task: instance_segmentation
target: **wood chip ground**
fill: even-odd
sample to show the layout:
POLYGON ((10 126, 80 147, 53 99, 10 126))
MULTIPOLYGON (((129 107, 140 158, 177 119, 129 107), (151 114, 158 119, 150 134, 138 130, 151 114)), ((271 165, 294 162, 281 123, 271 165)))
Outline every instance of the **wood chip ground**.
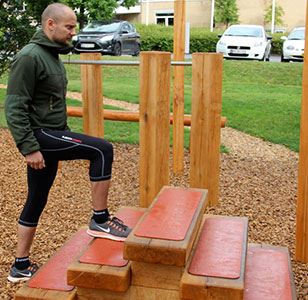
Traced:
MULTIPOLYGON (((293 152, 282 146, 271 144, 229 128, 223 128, 222 133, 222 143, 229 149, 230 153, 221 155, 220 196, 220 204, 216 207, 206 209, 209 213, 234 216, 247 216, 249 220, 249 242, 264 243, 288 247, 291 253, 293 270, 299 299, 308 299, 308 264, 294 262, 297 179, 298 154, 293 152)), ((84 161, 62 162, 61 167, 49 197, 49 201, 40 221, 32 251, 32 259, 42 264, 47 261, 64 242, 69 237, 82 226, 87 224, 91 215, 90 188, 88 177, 88 163, 84 161)), ((17 220, 26 197, 26 186, 25 165, 23 157, 19 154, 7 129, 0 129, 0 147, 1 151, 0 164, 1 179, 0 184, 0 205, 1 209, 0 230, 0 299, 12 299, 19 285, 13 285, 7 281, 6 277, 13 259, 16 239, 16 230, 17 220)), ((109 208, 114 213, 121 205, 138 206, 138 164, 139 150, 137 145, 115 144, 115 159, 113 173, 112 185, 109 195, 109 208)), ((185 151, 185 171, 183 176, 177 176, 171 175, 171 185, 182 186, 188 186, 189 178, 189 154, 185 151)))

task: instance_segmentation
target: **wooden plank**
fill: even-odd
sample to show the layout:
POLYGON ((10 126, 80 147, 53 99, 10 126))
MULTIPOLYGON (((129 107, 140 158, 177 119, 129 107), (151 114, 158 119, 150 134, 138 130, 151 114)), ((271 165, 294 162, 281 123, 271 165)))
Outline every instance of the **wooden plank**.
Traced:
MULTIPOLYGON (((114 110, 104 109, 104 120, 121 121, 135 122, 139 122, 139 112, 137 111, 124 111, 114 110)), ((67 108, 67 112, 68 116, 77 117, 81 117, 83 116, 83 112, 81 107, 76 107, 68 106, 67 108)), ((191 116, 187 114, 184 114, 184 117, 183 122, 184 126, 190 126, 191 124, 191 116)), ((227 121, 226 117, 221 117, 221 127, 225 127, 225 125, 227 121)), ((174 118, 173 114, 170 114, 170 124, 173 124, 174 120, 174 118)))
POLYGON ((180 300, 179 293, 179 292, 175 290, 171 290, 154 288, 143 287, 135 286, 131 286, 130 291, 130 299, 133 300, 180 300))
MULTIPOLYGON (((302 95, 301 114, 300 137, 299 160, 298 183, 297 206, 296 229, 296 239, 295 256, 296 260, 306 263, 308 262, 308 142, 307 138, 308 134, 308 55, 307 51, 308 47, 308 30, 306 30, 304 62, 302 80, 302 95)), ((306 28, 308 28, 308 4, 306 7, 306 28)))
MULTIPOLYGON (((183 124, 184 114, 184 66, 174 66, 173 99, 173 111, 174 115, 173 132, 173 169, 174 173, 179 174, 183 173, 184 163, 184 128, 183 124)), ((173 52, 173 56, 174 61, 183 61, 185 52, 185 28, 186 14, 185 10, 186 4, 185 0, 174 0, 174 26, 173 33, 174 41, 173 52)))
POLYGON ((97 289, 103 289, 108 291, 123 292, 127 291, 129 287, 130 282, 131 278, 130 269, 130 261, 126 266, 122 267, 118 267, 104 266, 92 264, 83 264, 76 261, 69 266, 67 274, 67 280, 69 284, 78 287, 97 289))
POLYGON ((169 184, 169 135, 170 93, 170 76, 171 54, 168 52, 141 52, 140 59, 140 157, 139 170, 140 174, 139 178, 140 188, 140 207, 148 207, 162 187, 169 184))
MULTIPOLYGON (((190 274, 188 270, 190 266, 195 252, 197 248, 199 239, 201 234, 201 229, 198 235, 198 237, 191 253, 181 280, 180 288, 181 298, 186 299, 200 300, 198 299, 223 300, 227 299, 230 300, 238 300, 243 299, 244 287, 245 265, 246 253, 247 241, 247 232, 248 230, 246 222, 245 230, 246 232, 243 239, 242 251, 245 255, 242 255, 240 277, 236 279, 231 279, 215 277, 202 276, 198 276, 190 274)), ((212 218, 213 216, 207 215, 203 217, 201 228, 207 218, 212 218)), ((227 217, 221 216, 214 216, 218 218, 225 218, 227 217)))
POLYGON ((248 249, 246 266, 245 283, 244 300, 260 300, 258 299, 267 300, 275 299, 286 300, 297 300, 296 289, 294 282, 291 265, 291 262, 288 249, 286 247, 282 247, 269 245, 253 244, 249 244, 248 249))
POLYGON ((193 187, 208 189, 210 206, 218 203, 219 191, 220 144, 220 126, 222 103, 222 65, 223 59, 221 54, 211 53, 194 53, 192 57, 192 114, 191 129, 190 152, 190 186, 193 187))
POLYGON ((113 300, 133 300, 130 296, 130 290, 129 290, 125 292, 113 292, 104 290, 84 288, 79 287, 78 286, 77 291, 78 300, 100 300, 104 299, 113 300))
MULTIPOLYGON (((152 238, 148 238, 135 236, 134 232, 142 222, 147 215, 147 211, 124 243, 124 258, 133 261, 179 266, 184 266, 186 262, 201 222, 204 211, 207 204, 207 191, 200 189, 192 189, 190 190, 201 191, 202 193, 200 198, 200 202, 193 219, 189 227, 184 240, 178 241, 164 240, 152 238)), ((151 206, 148 211, 154 206, 156 199, 159 199, 160 193, 151 206)), ((171 188, 169 187, 164 187, 161 192, 165 189, 171 188)), ((183 189, 181 188, 172 187, 175 189, 183 189)))
MULTIPOLYGON (((103 102, 102 79, 102 65, 81 65, 82 88, 83 108, 83 129, 84 133, 94 136, 99 137, 104 137, 103 118, 103 102)), ((80 60, 101 60, 101 53, 80 53, 80 60)))
POLYGON ((16 293, 14 299, 17 300, 56 300, 54 299, 61 300, 77 300, 76 291, 76 289, 73 290, 69 292, 60 291, 47 290, 36 288, 29 288, 26 282, 16 293))
POLYGON ((131 263, 132 279, 132 285, 139 286, 149 287, 162 289, 175 290, 179 290, 180 281, 183 273, 184 269, 183 267, 171 266, 156 264, 145 263, 132 261, 131 263))

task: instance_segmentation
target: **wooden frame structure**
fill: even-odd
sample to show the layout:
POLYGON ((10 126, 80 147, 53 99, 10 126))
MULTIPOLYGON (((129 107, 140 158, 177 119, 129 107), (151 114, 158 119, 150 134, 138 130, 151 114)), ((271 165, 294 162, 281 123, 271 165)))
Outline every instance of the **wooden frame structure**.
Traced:
MULTIPOLYGON (((169 184, 169 123, 178 123, 177 114, 170 115, 170 99, 171 74, 170 70, 171 62, 171 52, 153 52, 141 52, 140 57, 140 112, 135 113, 125 112, 112 112, 98 107, 103 105, 102 96, 102 85, 90 81, 102 81, 96 65, 92 68, 82 65, 82 68, 87 68, 87 74, 83 70, 82 85, 83 90, 87 85, 97 88, 95 92, 90 92, 88 87, 82 94, 87 96, 83 99, 83 109, 68 107, 68 116, 84 116, 85 112, 87 116, 84 120, 84 133, 102 137, 103 133, 103 126, 98 126, 108 114, 110 118, 117 119, 122 113, 122 119, 140 121, 140 207, 148 207, 162 187, 169 184)), ((225 124, 225 118, 221 118, 222 60, 221 54, 207 53, 194 53, 192 67, 193 76, 197 80, 202 77, 202 73, 206 70, 207 77, 199 84, 194 86, 195 92, 193 91, 195 101, 194 108, 196 118, 192 115, 191 120, 183 114, 180 118, 181 123, 187 122, 196 123, 193 127, 194 134, 191 139, 190 146, 194 150, 192 155, 197 157, 192 159, 193 163, 191 174, 191 186, 201 188, 209 189, 209 200, 211 205, 218 203, 219 185, 219 173, 220 157, 219 153, 220 129, 225 124), (203 119, 201 128, 198 123, 199 116, 203 119), (205 172, 206 167, 211 165, 211 172, 205 172), (214 135, 216 143, 212 143, 211 139, 214 135), (210 76, 211 72, 216 72, 216 76, 210 76), (203 61, 201 65, 199 59, 203 61)), ((89 60, 89 64, 93 64, 93 58, 101 59, 91 54, 85 61, 89 60)))

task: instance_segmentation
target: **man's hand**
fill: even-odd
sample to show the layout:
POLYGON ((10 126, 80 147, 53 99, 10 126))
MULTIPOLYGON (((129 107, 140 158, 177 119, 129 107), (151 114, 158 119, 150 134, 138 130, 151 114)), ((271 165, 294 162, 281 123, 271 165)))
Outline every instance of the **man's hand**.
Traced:
POLYGON ((45 167, 45 162, 43 156, 40 151, 36 151, 29 154, 25 155, 26 162, 28 166, 34 169, 41 169, 45 167))

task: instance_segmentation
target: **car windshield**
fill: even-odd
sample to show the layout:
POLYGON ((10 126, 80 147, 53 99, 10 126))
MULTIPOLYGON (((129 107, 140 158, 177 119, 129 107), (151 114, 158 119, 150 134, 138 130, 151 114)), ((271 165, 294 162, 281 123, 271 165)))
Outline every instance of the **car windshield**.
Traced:
POLYGON ((299 29, 301 30, 293 30, 288 37, 289 40, 304 40, 305 38, 305 30, 303 29, 299 29))
POLYGON ((261 28, 253 27, 230 27, 229 30, 228 28, 224 34, 226 36, 232 36, 257 37, 261 37, 263 36, 261 28))
POLYGON ((95 22, 93 22, 89 24, 83 29, 83 32, 93 32, 110 33, 115 32, 119 29, 120 25, 120 23, 119 22, 113 23, 95 22))

